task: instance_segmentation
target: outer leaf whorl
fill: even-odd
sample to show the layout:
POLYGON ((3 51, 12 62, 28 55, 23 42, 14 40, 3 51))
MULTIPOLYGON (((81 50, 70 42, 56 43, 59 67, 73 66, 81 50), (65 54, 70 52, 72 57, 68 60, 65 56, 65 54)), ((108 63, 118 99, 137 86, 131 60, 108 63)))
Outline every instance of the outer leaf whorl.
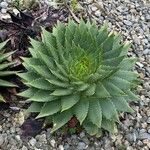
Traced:
POLYGON ((59 22, 50 34, 43 28, 42 35, 42 42, 31 39, 32 48, 29 49, 32 56, 31 58, 24 58, 24 65, 29 72, 20 74, 19 75, 27 86, 30 88, 19 95, 29 98, 32 103, 29 109, 32 112, 39 112, 38 118, 43 117, 52 116, 54 125, 53 131, 54 131, 66 124, 74 114, 89 134, 94 135, 100 135, 101 131, 101 128, 105 129, 111 132, 115 132, 115 122, 118 121, 118 113, 123 111, 130 112, 132 111, 128 104, 128 100, 132 101, 136 100, 136 96, 129 90, 138 76, 135 73, 131 71, 131 67, 135 64, 135 60, 127 58, 127 51, 130 44, 120 44, 120 36, 113 33, 109 34, 105 25, 99 29, 95 24, 86 23, 82 20, 79 25, 70 20, 67 26, 59 22))

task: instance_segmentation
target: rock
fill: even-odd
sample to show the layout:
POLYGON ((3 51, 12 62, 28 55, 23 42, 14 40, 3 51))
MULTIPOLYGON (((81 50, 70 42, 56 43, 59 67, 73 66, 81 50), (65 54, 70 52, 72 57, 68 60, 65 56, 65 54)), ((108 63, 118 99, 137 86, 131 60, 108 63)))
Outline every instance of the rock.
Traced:
POLYGON ((58 150, 64 150, 64 149, 63 145, 59 145, 58 150))
POLYGON ((0 5, 1 8, 6 9, 8 7, 8 3, 6 2, 1 2, 0 5))
POLYGON ((11 133, 15 133, 15 127, 11 127, 10 130, 11 133))
POLYGON ((135 63, 141 68, 145 66, 141 63, 139 62, 138 62, 135 63))
POLYGON ((41 134, 43 135, 37 135, 36 138, 39 142, 43 143, 47 143, 46 134, 41 134))
POLYGON ((30 143, 32 147, 34 147, 36 143, 36 139, 32 138, 31 139, 29 142, 30 143))
POLYGON ((149 91, 150 89, 150 85, 147 81, 145 84, 144 82, 144 88, 149 91))
POLYGON ((82 133, 81 131, 80 136, 82 139, 85 135, 85 133, 83 132, 82 133))
POLYGON ((3 8, 2 7, 1 12, 2 14, 6 14, 7 13, 7 9, 3 8))
POLYGON ((146 139, 150 140, 150 134, 145 132, 146 133, 140 133, 138 139, 142 140, 146 139))
POLYGON ((0 134, 0 146, 3 144, 4 140, 3 136, 4 135, 0 134))
POLYGON ((138 133, 136 132, 131 133, 133 134, 128 134, 126 137, 129 142, 136 142, 137 138, 138 134, 137 136, 138 133))
POLYGON ((18 142, 21 140, 20 135, 16 135, 15 138, 18 142))
POLYGON ((79 142, 77 146, 77 149, 79 150, 83 150, 87 148, 86 144, 83 142, 79 142))
POLYGON ((147 122, 148 123, 150 124, 150 117, 148 117, 147 122))
POLYGON ((69 150, 70 147, 69 144, 65 144, 64 146, 64 150, 69 150))
POLYGON ((128 21, 129 20, 125 20, 123 21, 125 25, 130 26, 132 25, 132 22, 128 21))
POLYGON ((2 129, 2 125, 0 125, 0 132, 2 132, 3 128, 2 129))
POLYGON ((43 146, 43 144, 39 142, 36 142, 35 147, 38 148, 42 148, 43 146))
POLYGON ((54 139, 53 138, 50 142, 51 146, 54 147, 55 147, 55 143, 56 143, 54 139))
POLYGON ((20 149, 23 150, 28 150, 28 148, 24 146, 20 149))
POLYGON ((150 20, 150 14, 147 14, 145 18, 147 19, 145 20, 149 22, 150 20))

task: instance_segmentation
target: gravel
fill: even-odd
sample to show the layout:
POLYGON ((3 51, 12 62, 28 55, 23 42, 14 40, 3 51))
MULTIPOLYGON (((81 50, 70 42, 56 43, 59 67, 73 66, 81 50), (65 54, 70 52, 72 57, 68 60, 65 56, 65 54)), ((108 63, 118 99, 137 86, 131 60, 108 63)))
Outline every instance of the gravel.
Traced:
MULTIPOLYGON (((28 139, 23 139, 21 136, 21 132, 20 128, 24 120, 24 115, 23 110, 16 112, 10 110, 0 112, 0 150, 78 150, 76 149, 83 150, 85 149, 90 150, 148 150, 150 149, 150 87, 150 8, 150 4, 143 0, 119 0, 103 1, 99 0, 101 5, 105 11, 105 12, 97 10, 95 13, 96 15, 92 17, 100 23, 98 24, 102 24, 106 21, 108 22, 109 28, 121 33, 123 35, 123 39, 126 40, 132 41, 132 46, 128 54, 131 57, 138 57, 138 61, 134 70, 139 73, 139 75, 143 82, 142 86, 138 86, 137 92, 140 98, 140 102, 136 102, 131 104, 131 105, 135 112, 131 114, 122 114, 122 120, 118 127, 118 133, 114 135, 109 134, 105 132, 101 138, 97 138, 87 135, 84 131, 79 134, 70 135, 62 136, 59 131, 54 135, 50 135, 50 129, 46 129, 36 136, 28 139)), ((8 6, 8 2, 3 0, 0 4, 1 13, 6 13, 8 6)), ((92 10, 96 10, 94 5, 91 4, 92 10)), ((52 4, 51 3, 47 1, 48 4, 52 4)))

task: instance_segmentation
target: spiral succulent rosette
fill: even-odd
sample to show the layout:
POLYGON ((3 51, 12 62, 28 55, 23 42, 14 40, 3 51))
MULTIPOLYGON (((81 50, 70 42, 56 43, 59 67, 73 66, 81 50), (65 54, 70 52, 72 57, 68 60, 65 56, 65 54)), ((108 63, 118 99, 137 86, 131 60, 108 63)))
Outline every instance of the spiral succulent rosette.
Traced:
POLYGON ((26 97, 32 102, 28 110, 31 112, 39 113, 37 118, 45 117, 46 118, 51 118, 53 124, 52 133, 64 125, 74 116, 75 116, 86 131, 91 135, 95 135, 100 136, 102 128, 113 133, 116 131, 116 122, 119 122, 118 114, 121 112, 132 112, 133 110, 129 107, 128 102, 137 100, 137 97, 129 90, 136 87, 137 74, 132 71, 132 67, 135 65, 136 59, 127 57, 127 52, 130 46, 130 43, 121 44, 120 39, 121 39, 120 34, 109 33, 106 24, 99 29, 95 23, 85 22, 83 20, 78 24, 71 20, 70 20, 67 25, 59 22, 57 24, 53 29, 52 33, 48 32, 44 29, 42 31, 42 41, 38 41, 31 39, 32 48, 28 48, 32 56, 31 58, 23 58, 24 62, 23 64, 28 72, 19 74, 23 81, 29 88, 20 94, 21 96, 26 97))

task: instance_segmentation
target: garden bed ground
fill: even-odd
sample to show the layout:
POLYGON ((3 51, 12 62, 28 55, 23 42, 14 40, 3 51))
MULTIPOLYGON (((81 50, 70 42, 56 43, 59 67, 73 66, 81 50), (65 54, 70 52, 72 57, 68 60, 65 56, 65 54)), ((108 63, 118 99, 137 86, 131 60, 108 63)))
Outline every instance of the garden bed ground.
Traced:
MULTIPOLYGON (((33 137, 26 137, 21 135, 22 129, 21 127, 24 121, 24 109, 19 106, 23 105, 22 101, 17 104, 9 106, 9 109, 4 109, 0 111, 0 150, 64 150, 74 150, 78 149, 81 150, 85 149, 94 150, 149 150, 150 148, 150 4, 145 2, 142 0, 112 0, 111 2, 105 1, 99 3, 102 8, 96 11, 98 4, 86 7, 86 2, 84 5, 84 9, 89 11, 86 15, 98 21, 100 25, 107 21, 109 26, 109 28, 122 33, 124 40, 132 41, 132 46, 128 54, 129 57, 137 57, 139 58, 137 63, 135 69, 139 74, 143 82, 141 86, 138 87, 138 93, 140 97, 140 101, 136 103, 132 103, 131 105, 135 112, 131 114, 122 114, 121 122, 118 126, 118 133, 114 135, 111 135, 105 132, 101 138, 97 138, 87 135, 84 131, 78 134, 64 134, 60 131, 58 131, 52 135, 50 133, 51 128, 41 129, 40 123, 31 122, 34 124, 31 129, 30 124, 26 124, 26 132, 30 132, 31 136, 32 129, 37 135, 33 137), (88 9, 89 7, 95 12, 93 13, 88 9)), ((74 15, 74 19, 78 20, 74 15)), ((0 16, 4 15, 2 12, 0 16)))

